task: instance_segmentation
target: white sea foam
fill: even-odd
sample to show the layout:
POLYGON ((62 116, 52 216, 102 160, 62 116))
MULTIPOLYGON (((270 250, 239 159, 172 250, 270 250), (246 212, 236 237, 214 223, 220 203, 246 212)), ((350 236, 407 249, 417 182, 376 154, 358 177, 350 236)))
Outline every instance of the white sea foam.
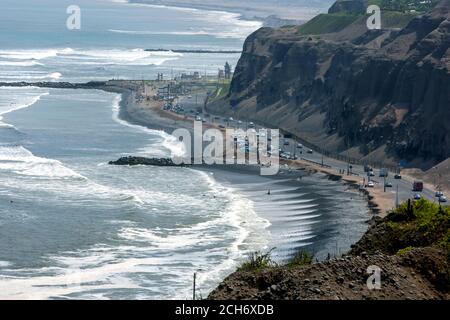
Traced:
MULTIPOLYGON (((106 246, 96 245, 89 249, 63 253, 48 258, 57 266, 40 269, 13 270, 18 274, 31 273, 35 275, 25 278, 10 276, 0 278, 0 298, 15 299, 46 299, 54 297, 66 297, 75 294, 77 298, 90 298, 93 290, 97 292, 96 298, 108 298, 108 293, 125 288, 141 292, 146 289, 150 296, 165 299, 186 299, 189 294, 193 266, 201 268, 198 277, 198 289, 205 294, 215 286, 228 273, 232 271, 249 250, 257 250, 266 245, 267 234, 263 233, 269 222, 257 217, 250 201, 237 195, 233 191, 218 184, 211 177, 204 173, 199 174, 212 191, 219 193, 229 200, 229 205, 221 212, 219 217, 195 225, 168 230, 162 228, 148 229, 127 223, 118 233, 121 238, 130 242, 117 246, 106 246), (154 281, 166 283, 164 291, 160 286, 152 285, 150 290, 148 285, 154 281), (149 278, 145 283, 139 280, 142 274, 147 274, 149 278), (140 275, 137 279, 134 274, 140 275), (218 246, 213 244, 222 243, 218 246)), ((143 299, 149 296, 141 294, 143 299)))
POLYGON ((44 96, 48 95, 50 93, 38 88, 29 87, 25 88, 21 87, 0 87, 0 128, 14 129, 14 126, 3 122, 2 121, 5 114, 29 107, 33 105, 37 102, 44 96))
POLYGON ((27 61, 0 61, 0 65, 3 66, 11 66, 26 67, 39 65, 42 66, 43 64, 37 61, 33 60, 29 60, 27 61))
POLYGON ((12 265, 12 263, 7 261, 1 261, 0 259, 0 268, 3 268, 8 267, 12 265))
POLYGON ((8 170, 21 175, 50 178, 78 178, 85 179, 83 177, 72 170, 66 167, 60 162, 56 160, 39 157, 36 156, 22 146, 0 146, 0 170, 8 170))
MULTIPOLYGON (((173 136, 164 132, 164 131, 150 129, 146 127, 138 125, 132 124, 124 120, 119 117, 120 109, 120 104, 122 97, 121 95, 117 95, 114 100, 112 107, 113 115, 113 119, 117 122, 125 126, 130 127, 149 134, 159 136, 161 137, 160 146, 164 148, 170 152, 170 156, 177 156, 181 157, 185 155, 185 147, 183 143, 179 141, 173 136)), ((152 143, 152 145, 141 149, 141 153, 142 152, 154 153, 158 146, 156 143, 152 143)))
POLYGON ((177 59, 183 54, 169 51, 146 51, 140 48, 130 49, 105 49, 101 50, 89 49, 53 48, 54 49, 40 50, 25 49, 23 50, 0 50, 0 65, 22 66, 43 65, 50 59, 61 59, 68 60, 81 65, 110 65, 114 64, 123 65, 160 65, 167 61, 177 59))
POLYGON ((145 8, 162 8, 174 11, 180 11, 188 13, 191 18, 196 20, 208 22, 214 28, 207 28, 189 31, 175 31, 169 32, 126 30, 109 29, 110 32, 143 35, 161 35, 165 34, 174 35, 211 35, 220 38, 234 38, 245 39, 249 34, 258 29, 264 25, 259 21, 243 20, 241 14, 222 11, 212 10, 205 10, 173 6, 158 5, 141 3, 130 3, 127 1, 113 1, 127 5, 137 6, 145 8))

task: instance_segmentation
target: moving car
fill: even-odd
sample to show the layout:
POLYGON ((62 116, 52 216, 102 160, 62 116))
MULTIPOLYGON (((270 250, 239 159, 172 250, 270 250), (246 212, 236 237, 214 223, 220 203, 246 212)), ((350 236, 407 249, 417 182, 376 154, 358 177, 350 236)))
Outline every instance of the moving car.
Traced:
POLYGON ((416 192, 422 192, 424 187, 423 182, 421 181, 414 181, 413 186, 413 191, 416 192))
POLYGON ((415 194, 414 195, 414 200, 420 200, 421 199, 421 195, 417 193, 415 194))
POLYGON ((443 192, 441 191, 436 191, 435 196, 436 197, 440 198, 440 197, 444 196, 443 192))
POLYGON ((372 188, 376 187, 375 186, 374 182, 370 181, 369 181, 367 185, 368 187, 372 188))
POLYGON ((310 149, 306 152, 309 154, 313 154, 313 150, 311 149, 310 149))
POLYGON ((392 188, 393 187, 392 183, 388 182, 386 182, 385 185, 385 187, 390 188, 392 188))
POLYGON ((375 176, 375 173, 372 171, 371 170, 368 174, 368 176, 373 177, 375 176))
POLYGON ((446 197, 444 196, 440 196, 439 199, 439 203, 446 203, 448 201, 446 197))
POLYGON ((402 179, 402 176, 399 174, 395 174, 394 178, 398 180, 402 179))

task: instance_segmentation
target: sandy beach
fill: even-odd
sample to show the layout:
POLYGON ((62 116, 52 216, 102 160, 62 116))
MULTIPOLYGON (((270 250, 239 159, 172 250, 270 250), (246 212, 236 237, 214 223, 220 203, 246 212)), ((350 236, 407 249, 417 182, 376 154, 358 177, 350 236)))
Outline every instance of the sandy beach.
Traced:
MULTIPOLYGON (((275 176, 260 176, 259 166, 235 165, 193 166, 197 170, 201 170, 212 176, 215 180, 252 200, 257 214, 268 222, 268 231, 271 235, 265 249, 277 248, 272 255, 280 261, 286 260, 301 247, 314 245, 310 248, 319 259, 324 259, 329 255, 338 255, 349 250, 351 245, 363 235, 368 226, 366 222, 375 214, 380 212, 379 204, 374 201, 374 195, 359 190, 360 181, 355 177, 347 177, 327 168, 303 161, 286 161, 282 160, 279 174, 275 176), (310 226, 317 217, 314 209, 317 205, 321 208, 321 218, 330 221, 336 220, 336 214, 340 213, 334 229, 322 231, 329 236, 311 234, 310 226), (330 200, 326 203, 315 203, 311 197, 311 189, 320 194, 327 193, 330 200), (335 207, 334 196, 338 202, 345 201, 345 209, 335 207), (346 228, 351 228, 350 233, 346 228)), ((169 133, 178 128, 193 129, 193 119, 170 111, 163 110, 163 102, 158 100, 142 98, 143 88, 134 88, 123 95, 120 116, 126 121, 153 129, 158 129, 169 133)), ((202 126, 221 129, 217 123, 206 122, 202 126)), ((150 96, 156 92, 147 88, 146 93, 150 96)), ((326 223, 322 226, 315 226, 319 230, 325 228, 326 223)))
MULTIPOLYGON (((189 129, 193 129, 193 122, 191 118, 162 109, 164 102, 152 99, 140 99, 136 97, 142 95, 142 92, 132 90, 130 94, 125 96, 122 103, 122 114, 128 121, 155 129, 159 128, 167 132, 178 128, 181 126, 189 129)), ((327 167, 300 159, 296 160, 286 160, 280 159, 280 165, 287 165, 293 170, 304 172, 308 174, 321 173, 326 175, 331 179, 335 181, 340 181, 345 185, 358 191, 363 182, 363 178, 355 175, 347 175, 336 169, 327 167)), ((394 208, 395 196, 395 192, 383 192, 383 190, 378 188, 367 188, 362 191, 367 197, 369 207, 373 212, 383 217, 394 208)), ((206 122, 203 127, 220 129, 216 123, 206 122)), ((157 92, 154 90, 148 95, 152 95, 157 92)))

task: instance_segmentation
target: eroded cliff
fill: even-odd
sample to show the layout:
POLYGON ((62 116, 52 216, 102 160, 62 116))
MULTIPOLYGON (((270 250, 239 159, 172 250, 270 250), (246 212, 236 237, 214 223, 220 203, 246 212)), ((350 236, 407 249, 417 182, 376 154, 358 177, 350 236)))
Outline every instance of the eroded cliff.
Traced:
POLYGON ((295 134, 314 144, 332 152, 348 154, 359 159, 397 163, 401 158, 410 164, 426 168, 450 157, 450 0, 443 0, 428 13, 418 16, 402 13, 382 12, 382 30, 367 30, 365 15, 334 13, 325 17, 318 17, 318 22, 327 21, 327 26, 314 27, 314 21, 305 27, 287 27, 278 29, 262 28, 246 39, 242 56, 236 68, 228 96, 220 100, 213 101, 209 107, 211 111, 254 120, 272 126, 277 126, 295 134))

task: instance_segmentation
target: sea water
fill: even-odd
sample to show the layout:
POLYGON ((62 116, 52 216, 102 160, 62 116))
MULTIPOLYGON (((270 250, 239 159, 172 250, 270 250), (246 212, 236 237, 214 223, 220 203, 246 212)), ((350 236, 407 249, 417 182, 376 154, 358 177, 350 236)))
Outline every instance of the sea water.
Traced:
MULTIPOLYGON (((18 87, 0 89, 0 298, 47 299, 185 299, 190 297, 193 273, 197 272, 197 291, 204 297, 252 251, 268 249, 277 235, 288 232, 297 247, 317 243, 334 244, 330 237, 344 233, 348 195, 331 183, 304 182, 305 199, 314 203, 303 220, 303 226, 287 221, 289 227, 278 231, 280 224, 269 222, 268 206, 251 201, 251 192, 217 182, 210 173, 183 168, 117 167, 106 163, 128 154, 162 157, 181 151, 169 134, 129 124, 118 116, 120 95, 93 90, 71 90, 18 87), (309 227, 319 222, 320 227, 309 227)), ((236 65, 239 54, 179 54, 172 52, 146 52, 145 48, 239 50, 246 36, 261 25, 258 21, 240 21, 236 14, 187 9, 129 4, 125 1, 76 1, 81 9, 81 30, 69 31, 66 27, 66 9, 72 1, 50 0, 3 0, 0 15, 0 81, 67 81, 80 82, 115 78, 130 79, 153 79, 159 71, 168 75, 196 71, 213 74, 227 61, 236 65)), ((352 223, 361 223, 361 214, 352 223)))

